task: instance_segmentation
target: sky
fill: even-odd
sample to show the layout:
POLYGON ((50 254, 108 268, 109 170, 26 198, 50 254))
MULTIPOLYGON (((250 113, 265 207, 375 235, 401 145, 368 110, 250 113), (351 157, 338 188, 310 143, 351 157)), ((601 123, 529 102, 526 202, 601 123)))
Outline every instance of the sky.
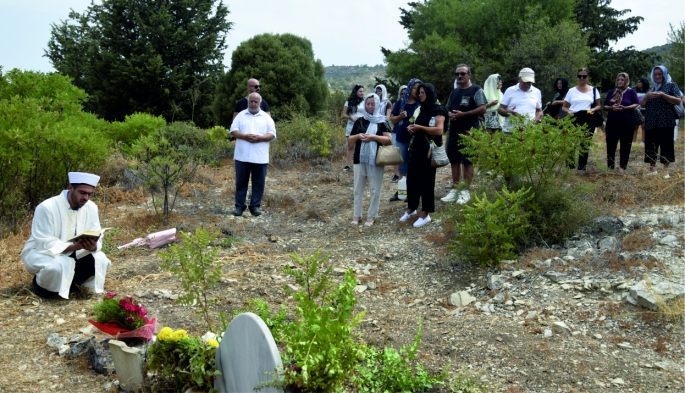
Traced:
MULTIPOLYGON (((308 38, 312 43, 315 55, 325 66, 336 65, 370 65, 383 64, 383 57, 380 51, 380 46, 393 50, 403 48, 407 39, 406 31, 399 25, 399 7, 407 8, 407 0, 379 0, 362 2, 295 0, 271 0, 249 1, 225 1, 229 7, 229 20, 235 24, 227 37, 228 46, 223 63, 230 67, 231 52, 242 42, 258 34, 267 33, 290 33, 308 38)), ((67 19, 71 8, 82 13, 90 4, 92 0, 0 0, 0 65, 6 71, 15 68, 45 72, 55 71, 48 59, 43 56, 50 37, 50 25, 67 19)), ((611 6, 617 9, 631 9, 629 16, 638 15, 645 18, 635 33, 618 41, 613 47, 618 50, 632 45, 639 50, 667 43, 668 23, 678 26, 685 18, 685 0, 614 0, 611 6)))

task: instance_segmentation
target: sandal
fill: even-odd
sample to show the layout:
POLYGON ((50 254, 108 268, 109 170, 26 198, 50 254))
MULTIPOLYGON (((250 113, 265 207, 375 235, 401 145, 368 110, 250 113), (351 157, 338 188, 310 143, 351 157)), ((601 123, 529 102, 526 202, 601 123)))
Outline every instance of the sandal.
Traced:
POLYGON ((370 220, 368 217, 364 224, 364 228, 370 228, 374 223, 375 219, 371 218, 370 220))
POLYGON ((355 217, 350 223, 350 225, 354 227, 358 226, 359 223, 361 218, 359 218, 355 217))

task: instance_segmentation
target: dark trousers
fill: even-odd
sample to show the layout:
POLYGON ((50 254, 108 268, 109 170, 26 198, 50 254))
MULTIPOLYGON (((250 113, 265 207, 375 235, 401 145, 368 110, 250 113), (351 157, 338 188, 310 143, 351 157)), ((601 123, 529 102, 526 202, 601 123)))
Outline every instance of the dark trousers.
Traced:
MULTIPOLYGON (((587 163, 589 158, 589 149, 591 146, 595 127, 591 127, 587 124, 591 121, 591 116, 586 113, 586 111, 580 111, 574 114, 574 120, 575 124, 579 126, 586 125, 587 129, 585 136, 585 138, 581 143, 581 147, 584 152, 579 153, 578 164, 578 170, 586 170, 587 163)), ((575 168, 572 162, 568 164, 570 168, 575 168)))
MULTIPOLYGON (((74 275, 70 288, 70 292, 77 292, 78 290, 75 284, 81 285, 91 277, 95 275, 95 263, 93 255, 89 254, 80 259, 76 259, 75 252, 68 256, 76 260, 74 275)), ((52 297, 57 294, 41 287, 37 283, 35 275, 33 281, 33 287, 36 294, 41 297, 48 298, 52 297)))
POLYGON ((248 188, 248 183, 251 176, 252 184, 252 190, 250 204, 249 206, 250 210, 256 207, 260 207, 264 191, 266 174, 268 164, 257 164, 235 160, 236 182, 235 188, 236 194, 235 205, 236 209, 245 210, 246 206, 245 202, 248 188))
POLYGON ((422 204, 422 210, 431 213, 435 211, 434 191, 435 185, 436 169, 431 166, 430 158, 426 157, 427 151, 419 153, 412 151, 409 163, 407 178, 407 193, 408 209, 413 211, 417 209, 419 205, 420 200, 422 204))
POLYGON ((617 124, 614 122, 607 122, 606 129, 607 164, 610 169, 615 169, 615 155, 618 143, 620 143, 619 167, 626 170, 632 146, 632 139, 635 126, 629 123, 625 124, 617 124))
POLYGON ((655 128, 649 130, 645 130, 645 155, 644 162, 655 164, 657 160, 663 164, 674 162, 675 158, 674 149, 674 128, 672 125, 671 127, 655 128))

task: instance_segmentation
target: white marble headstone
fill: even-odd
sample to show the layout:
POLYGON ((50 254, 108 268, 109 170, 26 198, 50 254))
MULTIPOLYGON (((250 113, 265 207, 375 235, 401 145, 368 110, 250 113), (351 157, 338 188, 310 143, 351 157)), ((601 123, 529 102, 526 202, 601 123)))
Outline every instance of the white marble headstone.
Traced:
MULTIPOLYGON (((223 336, 221 343, 216 353, 216 368, 223 374, 215 380, 214 387, 222 393, 238 393, 253 392, 255 387, 261 383, 273 379, 273 374, 276 368, 282 368, 281 358, 272 335, 263 320, 258 316, 252 313, 245 313, 239 315, 232 320, 223 336)), ((280 393, 280 389, 266 388, 259 391, 261 393, 280 393)))

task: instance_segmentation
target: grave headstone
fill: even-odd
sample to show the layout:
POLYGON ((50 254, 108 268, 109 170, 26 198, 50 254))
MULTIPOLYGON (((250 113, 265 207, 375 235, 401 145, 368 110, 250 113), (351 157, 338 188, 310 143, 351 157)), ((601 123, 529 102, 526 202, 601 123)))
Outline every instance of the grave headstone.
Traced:
POLYGON ((120 383, 120 389, 124 392, 138 393, 143 391, 144 387, 144 367, 145 363, 143 351, 139 348, 133 347, 129 347, 123 342, 115 340, 110 340, 109 347, 116 372, 120 383))
MULTIPOLYGON (((258 316, 252 313, 243 313, 233 319, 224 334, 216 354, 216 368, 223 374, 215 380, 214 387, 222 393, 233 393, 252 392, 256 386, 263 382, 269 381, 274 378, 273 374, 276 368, 282 368, 281 358, 272 335, 263 320, 258 316)), ((260 393, 279 393, 280 389, 272 388, 260 389, 260 393)))

